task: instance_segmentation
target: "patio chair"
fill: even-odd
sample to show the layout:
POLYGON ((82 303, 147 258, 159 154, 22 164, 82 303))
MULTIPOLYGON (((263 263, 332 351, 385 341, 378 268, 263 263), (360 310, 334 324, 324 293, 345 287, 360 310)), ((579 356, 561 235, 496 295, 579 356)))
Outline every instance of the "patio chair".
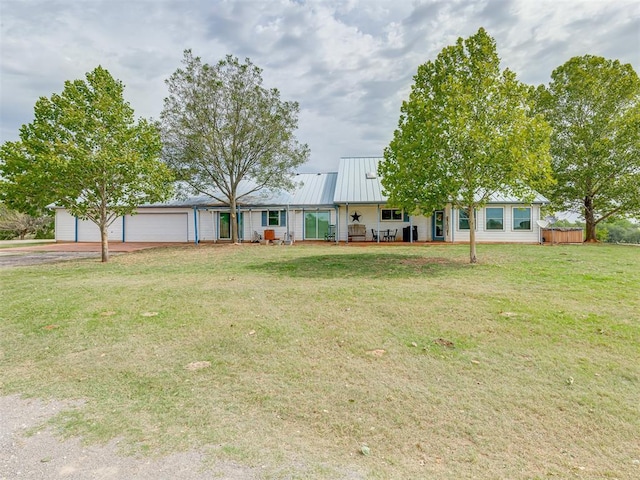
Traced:
POLYGON ((376 230, 375 229, 371 229, 372 233, 372 237, 373 241, 378 241, 378 234, 376 230))
POLYGON ((387 236, 387 240, 390 241, 395 241, 397 235, 398 229, 394 229, 396 230, 392 233, 392 232, 390 229, 387 236))
POLYGON ((325 241, 335 241, 336 237, 336 225, 329 225, 329 227, 327 233, 325 233, 325 241))

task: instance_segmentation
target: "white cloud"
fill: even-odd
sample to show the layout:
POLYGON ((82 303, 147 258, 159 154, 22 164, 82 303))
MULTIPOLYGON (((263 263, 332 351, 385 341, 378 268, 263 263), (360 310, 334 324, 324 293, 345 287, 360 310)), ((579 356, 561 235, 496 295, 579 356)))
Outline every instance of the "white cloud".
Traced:
POLYGON ((166 92, 164 80, 181 65, 183 49, 190 48, 207 63, 214 63, 228 54, 250 59, 262 69, 266 87, 278 87, 283 99, 299 101, 301 109, 299 139, 312 147, 312 158, 305 171, 336 169, 339 156, 380 155, 396 129, 401 101, 407 97, 416 69, 458 38, 474 34, 481 25, 495 38, 503 65, 515 71, 521 80, 532 83, 547 82, 552 71, 573 56, 589 53, 632 63, 636 69, 640 63, 640 7, 636 0, 476 0, 433 0, 423 1, 385 0, 238 0, 234 1, 134 0, 124 1, 90 0, 27 1, 2 0, 0 74, 0 96, 1 120, 0 141, 17 139, 19 125, 30 121, 36 99, 62 90, 64 81, 82 77, 100 63, 126 85, 125 96, 140 116, 158 118, 166 92))

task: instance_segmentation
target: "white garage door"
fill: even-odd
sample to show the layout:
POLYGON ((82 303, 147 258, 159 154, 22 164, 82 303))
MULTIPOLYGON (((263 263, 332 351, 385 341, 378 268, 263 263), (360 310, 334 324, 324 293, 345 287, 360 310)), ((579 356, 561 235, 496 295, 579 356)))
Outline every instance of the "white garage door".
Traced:
POLYGON ((188 242, 188 217, 187 213, 145 213, 125 217, 125 242, 188 242))
POLYGON ((101 236, 99 227, 94 223, 88 220, 78 220, 77 227, 78 231, 77 236, 77 240, 80 242, 101 242, 101 236))

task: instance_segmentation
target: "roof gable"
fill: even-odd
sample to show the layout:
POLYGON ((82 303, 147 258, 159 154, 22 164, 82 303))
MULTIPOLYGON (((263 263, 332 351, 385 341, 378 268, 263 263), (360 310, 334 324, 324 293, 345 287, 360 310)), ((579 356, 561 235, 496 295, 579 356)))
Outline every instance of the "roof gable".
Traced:
POLYGON ((378 165, 382 158, 378 157, 344 157, 340 159, 335 192, 333 200, 336 204, 357 203, 368 203, 377 204, 386 203, 387 197, 382 194, 383 189, 380 182, 380 178, 377 173, 378 165))

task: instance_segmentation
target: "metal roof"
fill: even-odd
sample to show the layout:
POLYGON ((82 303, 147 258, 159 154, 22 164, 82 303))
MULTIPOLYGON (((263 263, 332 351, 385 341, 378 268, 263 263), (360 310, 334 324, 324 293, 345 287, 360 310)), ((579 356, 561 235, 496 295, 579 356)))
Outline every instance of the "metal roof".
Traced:
MULTIPOLYGON (((295 186, 295 190, 293 194, 284 190, 274 191, 264 189, 247 195, 238 200, 238 205, 243 208, 252 207, 279 206, 334 206, 333 199, 338 172, 317 174, 297 174, 293 179, 295 186)), ((184 198, 176 198, 167 202, 143 205, 142 207, 169 207, 208 208, 223 207, 227 205, 207 195, 201 195, 184 198)), ((238 193, 241 194, 249 190, 250 184, 245 182, 239 186, 238 193)))
POLYGON ((296 189, 291 204, 298 206, 334 206, 334 195, 338 173, 333 171, 331 173, 305 174, 299 174, 293 179, 296 184, 296 189))
POLYGON ((505 203, 518 204, 516 203, 546 204, 550 203, 548 199, 542 195, 535 191, 531 190, 531 192, 533 195, 531 202, 523 202, 522 198, 504 193, 494 193, 491 195, 488 203, 505 203))
MULTIPOLYGON (((238 202, 238 206, 243 208, 260 207, 281 207, 285 206, 312 207, 352 204, 386 204, 388 198, 382 194, 383 188, 377 173, 378 165, 383 159, 379 157, 342 157, 339 162, 338 172, 297 174, 292 179, 295 184, 295 191, 291 193, 283 190, 271 190, 263 189, 244 196, 238 202)), ((158 207, 165 208, 223 208, 228 205, 207 195, 185 197, 177 197, 167 202, 141 205, 142 208, 158 207)), ((526 203, 516 196, 508 193, 497 193, 490 196, 489 204, 513 204, 526 203)), ((239 186, 237 194, 241 195, 256 186, 248 181, 242 181, 239 186)), ((547 204, 549 200, 533 190, 533 204, 547 204)), ((50 208, 57 208, 53 204, 50 208)))
POLYGON ((340 159, 335 194, 333 199, 335 203, 340 204, 354 203, 363 204, 367 203, 376 204, 381 204, 386 203, 387 197, 382 194, 383 189, 377 171, 378 165, 382 158, 378 157, 344 157, 340 159))
MULTIPOLYGON (((340 160, 334 199, 335 204, 386 204, 388 197, 382 194, 383 188, 380 181, 381 177, 377 173, 378 164, 384 159, 379 157, 344 157, 340 160)), ((490 196, 489 203, 508 203, 513 204, 524 203, 520 197, 505 192, 503 193, 495 193, 490 196)), ((531 203, 540 204, 549 203, 549 200, 540 194, 532 190, 533 198, 531 203)))
MULTIPOLYGON (((237 203, 239 207, 248 207, 279 206, 291 204, 293 198, 292 194, 283 190, 276 190, 260 189, 262 190, 247 194, 238 199, 237 203)), ((187 207, 189 208, 196 207, 200 208, 209 207, 226 207, 228 203, 217 200, 211 196, 202 194, 202 195, 186 197, 177 197, 166 202, 140 205, 144 208, 158 207, 167 208, 187 207)), ((239 196, 251 190, 255 186, 250 182, 240 182, 237 192, 239 196)), ((220 198, 225 198, 220 194, 220 198)))

